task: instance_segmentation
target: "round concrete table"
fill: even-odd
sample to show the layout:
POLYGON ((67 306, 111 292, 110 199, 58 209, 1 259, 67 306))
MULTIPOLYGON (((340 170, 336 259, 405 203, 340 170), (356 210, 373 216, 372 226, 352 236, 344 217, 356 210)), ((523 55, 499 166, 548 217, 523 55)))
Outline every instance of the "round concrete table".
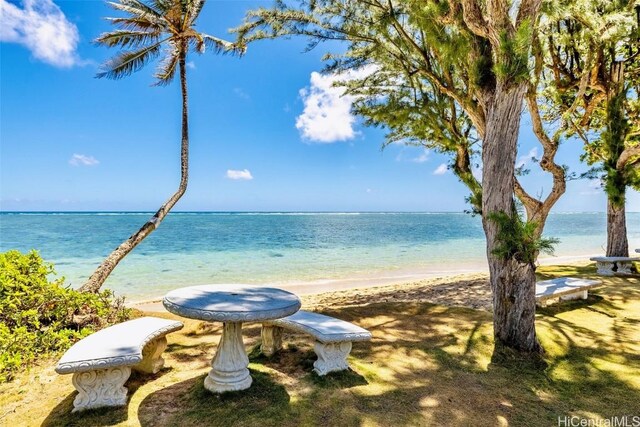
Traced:
POLYGON ((205 388, 216 393, 246 389, 250 387, 252 379, 247 368, 249 362, 242 338, 242 323, 247 322, 257 322, 276 319, 288 316, 298 311, 301 305, 299 298, 294 294, 280 289, 237 285, 204 285, 177 289, 166 294, 163 300, 164 307, 170 312, 183 317, 208 321, 223 321, 223 332, 215 355, 211 364, 212 368, 206 378, 204 384, 205 388))

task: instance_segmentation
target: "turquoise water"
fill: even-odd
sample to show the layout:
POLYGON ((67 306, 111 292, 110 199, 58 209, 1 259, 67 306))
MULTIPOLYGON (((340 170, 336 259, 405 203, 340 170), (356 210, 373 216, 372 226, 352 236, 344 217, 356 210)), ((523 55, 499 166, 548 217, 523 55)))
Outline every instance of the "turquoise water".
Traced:
MULTIPOLYGON (((296 284, 323 283, 351 278, 409 277, 485 269, 484 239, 480 219, 459 213, 171 213, 157 230, 123 260, 106 282, 106 286, 134 300, 156 297, 175 287, 197 284, 214 283, 296 284)), ((0 213, 0 251, 37 249, 45 259, 55 263, 57 271, 73 286, 80 286, 109 252, 147 221, 150 213, 0 213)), ((560 257, 601 254, 606 243, 606 216, 602 213, 551 214, 545 235, 561 238, 555 254, 560 257)), ((629 238, 632 248, 640 247, 640 213, 629 213, 628 218, 629 238)))

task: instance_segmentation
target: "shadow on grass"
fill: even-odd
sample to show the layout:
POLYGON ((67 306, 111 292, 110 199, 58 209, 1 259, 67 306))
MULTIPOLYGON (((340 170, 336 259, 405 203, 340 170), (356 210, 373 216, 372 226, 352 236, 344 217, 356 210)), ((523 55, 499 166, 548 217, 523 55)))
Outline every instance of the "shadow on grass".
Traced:
POLYGON ((142 402, 138 411, 140 426, 163 426, 167 425, 186 426, 196 425, 217 426, 227 426, 248 424, 264 420, 267 425, 277 425, 277 420, 290 416, 290 398, 284 386, 276 382, 271 375, 251 369, 253 382, 250 388, 242 391, 217 394, 212 393, 204 388, 205 374, 167 387, 148 395, 142 402))
POLYGON ((268 357, 261 353, 259 344, 253 347, 249 354, 249 358, 252 363, 258 363, 285 374, 299 376, 311 371, 316 358, 315 353, 311 347, 311 343, 305 343, 305 336, 296 333, 297 340, 292 335, 286 333, 283 340, 288 340, 302 341, 299 346, 296 342, 288 342, 283 345, 283 349, 268 357))
POLYGON ((320 376, 313 372, 309 374, 308 379, 312 385, 326 389, 345 389, 354 387, 367 385, 369 384, 365 377, 350 369, 347 370, 329 373, 323 376, 320 376))
POLYGON ((89 426, 112 426, 127 421, 128 415, 127 407, 106 407, 88 410, 75 413, 71 413, 73 406, 73 401, 76 396, 75 392, 68 395, 49 415, 42 424, 42 426, 76 426, 80 427, 89 426))
POLYGON ((517 351, 503 345, 495 344, 491 358, 491 362, 488 366, 488 371, 498 368, 502 368, 516 372, 521 372, 525 371, 543 373, 549 366, 542 353, 531 352, 531 353, 517 351))
POLYGON ((128 390, 127 397, 127 406, 119 407, 106 407, 93 409, 72 413, 74 400, 77 395, 75 391, 71 393, 51 411, 47 418, 43 421, 42 426, 109 426, 118 424, 127 421, 128 417, 128 404, 132 396, 142 385, 155 380, 161 376, 171 371, 174 368, 164 368, 155 374, 142 374, 133 370, 125 385, 128 390))
MULTIPOLYGON (((293 343, 286 343, 283 349, 268 357, 263 354, 260 350, 260 344, 255 345, 249 353, 249 358, 251 362, 263 365, 288 375, 306 375, 311 383, 317 386, 328 388, 340 388, 342 389, 369 384, 364 377, 351 369, 344 371, 332 372, 324 376, 320 376, 313 372, 314 364, 318 357, 313 350, 307 347, 300 348, 299 346, 293 343)), ((304 339, 306 335, 300 334, 294 334, 304 339)), ((285 339, 292 337, 285 332, 285 339)), ((311 340, 308 345, 313 345, 311 340)))
MULTIPOLYGON (((129 419, 120 409, 81 418, 54 415, 71 409, 72 394, 49 416, 50 425, 110 425, 119 422, 149 426, 280 426, 318 425, 325 426, 400 425, 557 425, 558 417, 575 415, 588 418, 640 413, 638 337, 640 314, 633 308, 640 298, 640 285, 632 280, 612 278, 587 301, 569 301, 537 311, 536 322, 542 344, 549 350, 541 365, 516 356, 493 362, 492 316, 484 311, 414 302, 368 304, 324 310, 325 314, 356 323, 372 331, 373 341, 354 344, 350 360, 353 370, 319 378, 311 372, 315 356, 310 338, 297 334, 285 334, 285 349, 271 358, 265 358, 255 346, 250 353, 252 368, 253 386, 245 391, 216 395, 204 390, 204 375, 179 380, 141 398, 137 420, 129 419)), ((185 346, 171 351, 174 360, 179 360, 177 354, 192 351, 189 339, 185 346)))
POLYGON ((592 309, 591 306, 598 304, 603 302, 604 298, 598 295, 596 295, 590 292, 586 300, 581 299, 562 301, 552 303, 548 305, 536 307, 536 313, 542 314, 548 316, 554 316, 558 314, 583 308, 592 309))

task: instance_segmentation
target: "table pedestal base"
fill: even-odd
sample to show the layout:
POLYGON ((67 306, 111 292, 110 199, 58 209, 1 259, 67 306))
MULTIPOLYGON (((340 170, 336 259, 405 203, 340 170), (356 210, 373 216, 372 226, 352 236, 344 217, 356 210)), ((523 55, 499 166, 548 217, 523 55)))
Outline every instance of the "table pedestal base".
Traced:
POLYGON ((249 360, 242 339, 242 322, 224 322, 222 336, 215 355, 211 364, 212 368, 205 379, 204 384, 205 388, 212 392, 217 393, 242 390, 249 388, 252 382, 248 368, 249 360))

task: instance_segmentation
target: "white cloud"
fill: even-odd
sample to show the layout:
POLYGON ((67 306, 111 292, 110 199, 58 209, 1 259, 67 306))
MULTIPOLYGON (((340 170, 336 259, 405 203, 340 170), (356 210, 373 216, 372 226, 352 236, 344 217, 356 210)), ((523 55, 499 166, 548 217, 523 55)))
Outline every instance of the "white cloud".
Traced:
POLYGON ((69 160, 69 164, 75 166, 93 166, 99 164, 99 161, 95 157, 81 154, 74 154, 69 160))
POLYGON ((5 0, 0 0, 0 14, 2 22, 0 29, 0 41, 22 44, 29 49, 35 58, 54 66, 66 68, 82 64, 76 51, 79 40, 78 28, 69 21, 57 5, 51 0, 22 0, 22 8, 5 0))
POLYGON ((303 138, 307 140, 322 143, 330 143, 352 139, 358 134, 353 128, 356 119, 351 113, 351 107, 354 97, 344 94, 344 88, 332 86, 337 81, 349 80, 366 77, 375 71, 375 66, 368 66, 360 69, 338 74, 323 75, 317 72, 312 72, 310 79, 311 87, 300 89, 300 95, 304 103, 304 111, 296 120, 296 128, 300 131, 303 138))
POLYGON ((524 166, 529 163, 532 159, 533 158, 537 158, 538 156, 538 148, 534 147, 526 154, 519 157, 516 162, 516 168, 519 168, 524 166))
POLYGON ((447 173, 448 169, 447 165, 446 163, 442 163, 433 171, 433 175, 443 175, 447 173))
POLYGON ((248 169, 243 169, 245 170, 227 170, 226 174, 226 178, 234 180, 252 180, 253 178, 252 174, 251 173, 248 169))
POLYGON ((190 61, 186 63, 187 68, 194 69, 196 68, 196 66, 194 62, 192 61, 190 61))

